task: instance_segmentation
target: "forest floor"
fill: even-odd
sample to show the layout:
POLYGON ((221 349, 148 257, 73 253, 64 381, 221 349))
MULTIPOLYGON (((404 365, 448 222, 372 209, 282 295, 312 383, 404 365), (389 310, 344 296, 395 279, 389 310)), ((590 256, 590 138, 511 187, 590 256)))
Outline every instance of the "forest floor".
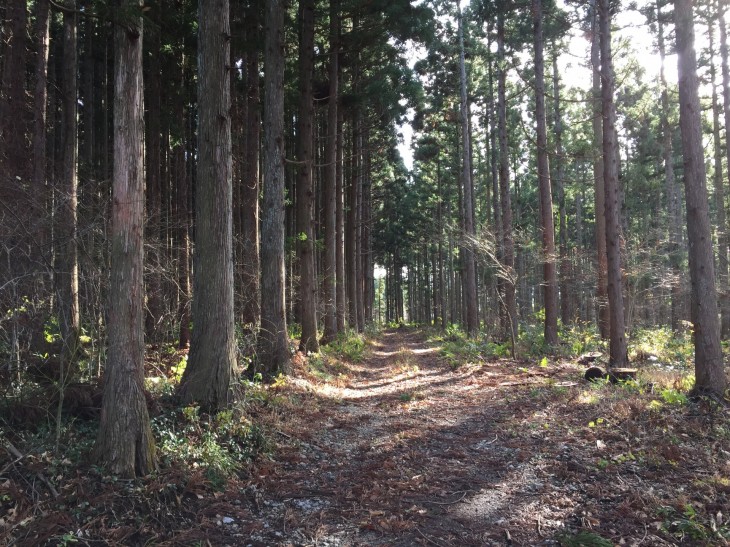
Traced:
POLYGON ((292 377, 271 388, 276 395, 251 418, 261 423, 277 444, 268 457, 258 459, 239 477, 216 489, 189 470, 170 470, 142 481, 117 481, 86 471, 67 472, 57 500, 13 509, 25 522, 0 514, 9 544, 34 545, 53 538, 80 545, 261 545, 294 546, 405 545, 442 546, 534 545, 726 545, 730 543, 730 422, 727 410, 673 396, 678 392, 630 385, 590 384, 581 378, 584 368, 573 361, 518 361, 497 359, 451 367, 425 331, 403 328, 383 332, 370 343, 362 361, 321 367, 318 375, 300 356, 292 377))

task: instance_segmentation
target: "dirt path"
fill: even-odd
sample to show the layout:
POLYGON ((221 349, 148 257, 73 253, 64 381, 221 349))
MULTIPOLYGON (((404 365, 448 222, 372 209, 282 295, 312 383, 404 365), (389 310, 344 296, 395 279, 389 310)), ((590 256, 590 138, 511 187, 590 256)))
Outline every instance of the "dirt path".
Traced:
POLYGON ((301 379, 294 382, 302 398, 295 419, 284 420, 283 441, 271 463, 260 468, 258 477, 239 502, 250 509, 249 521, 231 534, 244 545, 557 545, 555 534, 567 528, 605 528, 601 535, 647 545, 667 544, 629 516, 616 515, 620 525, 604 522, 605 515, 595 514, 605 506, 626 503, 624 514, 641 501, 641 493, 630 493, 640 482, 630 477, 615 485, 615 477, 600 473, 594 462, 596 443, 590 433, 588 455, 580 451, 568 429, 561 430, 561 415, 569 412, 585 425, 597 418, 575 408, 580 370, 570 365, 543 367, 497 361, 452 371, 420 332, 403 329, 384 333, 364 363, 352 366, 345 385, 313 385, 301 379))

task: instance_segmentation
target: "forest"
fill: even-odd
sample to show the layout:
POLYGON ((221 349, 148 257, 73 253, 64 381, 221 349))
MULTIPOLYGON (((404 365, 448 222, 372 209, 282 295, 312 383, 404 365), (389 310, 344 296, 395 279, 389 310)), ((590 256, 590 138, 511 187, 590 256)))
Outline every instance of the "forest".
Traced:
POLYGON ((0 545, 551 545, 730 545, 730 69, 725 0, 327 0, 0 0, 0 545))

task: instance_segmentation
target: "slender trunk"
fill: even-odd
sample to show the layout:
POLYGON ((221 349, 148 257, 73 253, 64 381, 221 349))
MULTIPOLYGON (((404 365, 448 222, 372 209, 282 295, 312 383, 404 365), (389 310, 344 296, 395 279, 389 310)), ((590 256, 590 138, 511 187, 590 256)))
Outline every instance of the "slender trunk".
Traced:
POLYGON ((201 0, 199 4, 198 67, 198 97, 205 99, 198 102, 198 154, 195 201, 196 215, 192 316, 194 326, 188 363, 180 383, 180 397, 184 404, 196 402, 208 410, 221 410, 230 403, 235 379, 236 352, 234 308, 232 225, 232 176, 229 61, 230 57, 229 0, 201 0))
POLYGON ((347 220, 347 239, 346 243, 347 263, 347 284, 349 307, 348 319, 350 328, 358 331, 360 327, 358 323, 358 298, 357 237, 359 221, 358 212, 358 198, 361 181, 360 176, 361 169, 360 164, 361 139, 360 128, 360 114, 356 112, 353 116, 352 131, 352 142, 351 177, 348 200, 349 208, 347 220))
POLYGON ((374 279, 371 229, 372 199, 372 160, 370 134, 369 129, 366 133, 366 145, 363 151, 363 173, 361 195, 361 231, 360 235, 361 285, 361 304, 360 309, 361 317, 360 324, 363 329, 367 323, 372 322, 373 281, 374 279))
POLYGON ((620 204, 618 167, 616 121, 616 113, 614 101, 614 77, 612 65, 609 0, 599 0, 599 22, 601 53, 601 97, 602 101, 604 166, 603 175, 605 198, 607 273, 610 331, 610 350, 609 365, 613 367, 622 367, 628 363, 627 339, 626 341, 621 258, 621 243, 620 204))
POLYGON ((545 314, 544 333, 545 343, 551 346, 558 344, 558 335, 557 320, 558 316, 557 293, 557 276, 556 272, 552 193, 547 145, 547 132, 545 108, 543 37, 543 17, 542 0, 533 0, 535 63, 535 80, 537 135, 537 153, 540 202, 540 208, 543 269, 543 293, 545 314))
POLYGON ((190 224, 189 199, 186 153, 185 147, 186 139, 185 99, 183 91, 186 85, 185 70, 185 58, 182 54, 180 58, 179 91, 176 96, 173 115, 177 123, 177 128, 180 133, 177 137, 175 146, 172 151, 173 175, 174 179, 175 215, 174 234, 177 252, 178 304, 177 315, 179 326, 179 333, 178 346, 183 349, 189 345, 191 333, 190 325, 191 321, 190 298, 191 294, 190 279, 190 247, 189 228, 190 224))
MULTIPOLYGON (((726 157, 730 159, 730 69, 728 61, 728 46, 727 33, 724 16, 725 10, 725 2, 719 1, 718 8, 719 13, 718 22, 720 33, 720 46, 722 81, 724 114, 726 157)), ((730 294, 726 285, 722 301, 722 334, 723 338, 730 337, 730 294)), ((724 225, 720 228, 726 236, 725 244, 729 245, 728 236, 729 227, 724 225)), ((730 179, 730 165, 728 168, 728 176, 730 179)))
MULTIPOLYGON (((162 317, 161 272, 162 241, 159 236, 162 222, 161 213, 161 112, 162 105, 161 98, 162 89, 160 59, 161 47, 159 27, 153 31, 149 31, 145 34, 148 63, 145 77, 146 129, 145 157, 146 188, 145 193, 147 215, 146 219, 145 242, 147 250, 146 256, 147 260, 145 279, 146 305, 145 331, 148 340, 155 340, 158 323, 162 317)), ((153 5, 150 15, 158 26, 161 14, 159 5, 153 5)))
POLYGON ((264 52, 264 94, 263 199, 261 233, 261 328, 258 339, 258 362, 255 370, 260 372, 266 377, 271 378, 282 372, 288 372, 290 361, 285 308, 285 264, 284 241, 285 217, 284 197, 285 191, 284 146, 284 7, 282 0, 267 0, 266 5, 264 52))
POLYGON ((327 108, 327 131, 325 147, 323 191, 324 197, 324 232, 325 230, 323 295, 324 305, 324 331, 322 343, 326 344, 333 340, 338 333, 337 310, 337 218, 337 145, 338 117, 339 36, 340 32, 339 5, 338 0, 330 0, 329 12, 330 22, 329 31, 330 55, 328 71, 329 85, 327 108))
MULTIPOLYGON (((37 43, 35 74, 33 149, 33 166, 32 189, 35 198, 32 202, 34 207, 33 213, 36 218, 45 218, 46 174, 47 161, 46 156, 46 135, 48 72, 49 44, 49 0, 38 0, 36 7, 35 35, 37 43)), ((38 243, 39 247, 39 254, 43 252, 47 235, 47 225, 42 222, 38 243)))
MULTIPOLYGON (((347 325, 347 301, 345 255, 345 197, 343 171, 343 123, 344 117, 342 109, 338 107, 337 112, 336 137, 336 262, 336 310, 337 332, 345 332, 347 325)), ((340 74, 338 70, 338 80, 340 74)))
POLYGON ((457 2, 458 16, 459 60, 460 72, 460 109, 463 150, 461 180, 463 188, 464 208, 464 228, 462 248, 464 267, 464 283, 466 306, 466 331, 471 337, 476 336, 479 330, 477 282, 476 275, 476 262, 472 246, 476 237, 476 232, 474 218, 474 186, 472 178, 471 151, 471 138, 469 126, 469 106, 467 96, 467 83, 465 61, 463 19, 461 10, 457 2))
MULTIPOLYGON (((107 328, 108 356, 104 379, 104 390, 99 429, 95 447, 95 458, 113 474, 128 477, 147 474, 155 469, 155 448, 144 393, 143 264, 144 180, 143 156, 144 128, 142 64, 142 21, 139 17, 126 26, 115 26, 114 144, 111 252, 111 274, 109 294, 107 328)), ((122 7, 129 9, 139 8, 138 0, 122 0, 122 7)))
POLYGON ((597 309, 598 329, 602 339, 608 339, 610 335, 610 326, 608 296, 606 234, 604 171, 603 121, 602 116, 600 60, 600 38, 598 8, 596 2, 601 0, 591 0, 592 18, 592 31, 591 62, 593 69, 593 85, 592 90, 594 105, 592 122, 594 163, 593 164, 595 207, 595 229, 597 281, 596 298, 597 309))
MULTIPOLYGON (((79 344, 80 328, 79 305, 77 229, 78 181, 77 162, 78 158, 77 119, 77 63, 76 36, 77 22, 75 12, 65 12, 63 18, 64 35, 63 40, 63 120, 62 124, 63 138, 62 180, 57 229, 58 245, 58 269, 56 279, 58 297, 59 323, 63 347, 63 363, 67 375, 76 361, 79 344)), ((68 7, 74 9, 76 3, 70 3, 68 7)))
POLYGON ((314 265, 314 243, 313 216, 314 193, 313 178, 313 133, 312 128, 314 113, 312 84, 314 56, 314 0, 301 0, 299 4, 300 33, 299 52, 299 103, 297 119, 297 168, 296 195, 297 253, 299 264, 299 313, 302 331, 300 350, 307 352, 317 352, 319 348, 317 337, 316 295, 317 287, 316 271, 314 265))
MULTIPOLYGON (((259 191, 260 193, 259 158, 261 121, 260 117, 259 64, 259 49, 255 47, 246 53, 247 93, 247 124, 245 128, 245 159, 242 171, 243 179, 241 187, 242 270, 244 299, 242 309, 241 322, 253 329, 260 323, 260 279, 259 191)), ((247 13, 246 26, 248 39, 255 43, 259 34, 258 27, 258 10, 255 3, 247 13)))
POLYGON ((505 335, 512 340, 517 339, 517 310, 515 284, 515 274, 514 243, 512 229, 512 213, 509 183, 509 155, 506 116, 507 107, 506 102, 506 76, 504 36, 504 15, 501 10, 498 15, 498 50, 497 54, 498 70, 498 108, 499 156, 499 172, 502 233, 503 240, 502 249, 503 289, 504 287, 503 304, 507 323, 505 335))
POLYGON ((717 240, 717 266, 719 278, 719 304, 721 316, 721 326, 730 325, 730 297, 728 283, 729 266, 728 261, 728 237, 725 207, 723 167, 723 154, 720 131, 720 107, 718 99, 716 76, 714 33, 714 23, 711 19, 708 28, 710 56, 710 78, 712 90, 713 134, 714 162, 714 194, 716 214, 717 240))
POLYGON ((715 284, 712 244, 701 128, 701 110, 698 92, 697 63, 694 47, 694 32, 692 0, 675 0, 676 47, 678 59, 678 76, 680 111, 680 128, 682 140, 684 175, 691 288, 691 304, 695 349, 695 392, 708 393, 720 398, 724 397, 727 382, 720 342, 720 331, 715 284))
POLYGON ((559 207, 559 265, 560 313, 563 326, 569 325, 572 321, 572 303, 574 299, 575 291, 570 288, 570 258, 568 254, 568 237, 566 213, 566 201, 564 184, 565 172, 564 150, 562 142, 563 126, 560 98, 560 84, 558 66, 558 55, 556 50, 552 57, 553 69, 554 128, 555 138, 555 182, 559 207))

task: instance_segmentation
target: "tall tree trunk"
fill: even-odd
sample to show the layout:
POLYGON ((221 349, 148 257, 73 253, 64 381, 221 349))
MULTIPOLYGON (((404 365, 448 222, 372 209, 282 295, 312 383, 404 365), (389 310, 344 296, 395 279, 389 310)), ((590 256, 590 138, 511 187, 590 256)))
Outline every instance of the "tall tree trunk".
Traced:
POLYGON ((360 241, 361 285, 360 297, 362 303, 359 307, 361 328, 372 321, 372 310, 374 275, 371 228, 372 214, 372 147, 371 132, 369 128, 366 132, 365 146, 363 150, 363 173, 361 193, 361 220, 360 241))
POLYGON ((600 42, 599 17, 597 3, 601 0, 591 0, 592 20, 592 31, 591 62, 593 69, 593 84, 592 88, 593 102, 593 116, 592 120, 594 160, 593 164, 595 207, 595 230, 597 281, 596 296, 598 329, 602 339, 607 340, 610 335, 610 325, 608 297, 606 234, 604 173, 604 155, 601 89, 600 54, 600 42))
MULTIPOLYGON (((260 322, 260 287, 259 194, 260 190, 259 175, 259 158, 261 121, 260 117, 259 64, 259 46, 252 46, 246 54, 247 91, 247 107, 248 119, 245 131, 245 160, 242 171, 241 199, 242 203, 241 228, 243 236, 242 249, 242 266, 244 297, 241 320, 244 325, 249 325, 254 329, 260 322)), ((259 21, 257 2, 254 2, 247 13, 246 23, 247 35, 250 44, 257 44, 259 35, 258 25, 259 21)))
POLYGON ((570 258, 568 254, 568 235, 566 215, 566 203, 564 183, 565 173, 565 154, 562 142, 563 124, 560 100, 560 83, 558 65, 558 54, 556 49, 552 57, 553 69, 554 129, 555 137, 555 182, 559 207, 559 265, 560 313, 563 326, 569 325, 572 321, 575 290, 570 288, 570 258))
MULTIPOLYGON (((113 474, 128 477, 147 474, 155 469, 155 448, 144 393, 143 267, 144 177, 143 157, 144 129, 142 65, 142 19, 138 17, 127 26, 117 25, 114 30, 115 44, 114 148, 111 247, 111 274, 109 294, 107 329, 108 357, 105 371, 103 400, 98 434, 95 447, 95 459, 100 462, 113 474)), ((122 9, 138 9, 140 0, 122 0, 122 9)))
POLYGON ((616 367, 626 366, 628 360, 627 341, 625 331, 625 324, 621 256, 621 236, 620 213, 621 204, 619 192, 616 117, 614 98, 614 77, 612 63, 610 23, 610 0, 599 0, 599 23, 601 54, 601 90, 603 125, 603 177, 605 196, 606 247, 610 332, 610 349, 609 366, 616 367))
POLYGON ((687 229, 689 248, 689 263, 692 301, 691 305, 695 347, 695 392, 708 393, 722 399, 727 385, 721 348, 713 259, 713 255, 701 127, 701 113, 698 92, 697 64, 694 46, 694 27, 692 9, 692 0, 675 0, 676 47, 678 58, 678 76, 680 111, 680 126, 683 153, 685 194, 687 215, 687 229))
POLYGON ((146 307, 146 321, 145 328, 147 339, 154 340, 158 322, 162 316, 161 271, 162 241, 159 236, 162 222, 161 213, 162 208, 161 195, 161 97, 162 89, 160 60, 161 50, 161 41, 159 25, 161 20, 161 12, 159 4, 153 4, 149 13, 157 27, 145 34, 148 63, 145 80, 146 126, 146 163, 145 167, 146 179, 146 205, 147 215, 146 219, 145 242, 148 251, 146 255, 147 261, 145 277, 146 307))
POLYGON ((503 241, 502 246, 502 272, 504 293, 503 302, 507 324, 505 334, 513 339, 517 339, 517 309, 515 289, 515 274, 514 243, 512 229, 512 212, 509 182, 509 155, 506 118, 506 76, 504 36, 504 14, 501 10, 498 14, 498 49, 497 53, 498 73, 498 107, 499 159, 499 173, 502 232, 503 241))
POLYGON ((264 95, 263 200, 261 234, 261 328, 258 339, 258 362, 255 369, 270 379, 281 372, 288 372, 290 363, 285 306, 285 262, 284 247, 285 211, 284 204, 285 182, 284 159, 284 3, 280 0, 267 0, 265 22, 264 95))
POLYGON ((327 344, 335 338, 338 332, 337 315, 337 202, 337 143, 338 117, 339 35, 340 31, 339 4, 338 0, 330 0, 330 25, 329 29, 330 57, 328 70, 329 84, 329 95, 327 105, 327 131, 325 148, 323 189, 324 197, 324 232, 325 230, 323 295, 324 311, 324 331, 322 343, 327 344))
POLYGON ((302 330, 300 349, 305 352, 318 352, 316 301, 317 293, 317 278, 314 263, 314 241, 313 218, 314 191, 313 178, 313 120, 314 116, 313 93, 314 42, 314 0, 300 0, 299 7, 300 34, 299 51, 299 106, 297 120, 297 179, 296 184, 297 250, 300 277, 299 290, 300 319, 302 330))
POLYGON ((199 0, 198 71, 198 114, 199 118, 196 205, 195 251, 194 256, 192 319, 194 326, 188 363, 181 380, 180 395, 183 403, 198 402, 204 409, 219 410, 224 408, 231 402, 236 362, 236 346, 234 320, 233 258, 232 235, 232 152, 230 110, 231 106, 229 77, 230 47, 229 0, 199 0))
POLYGON ((720 131, 720 108, 717 90, 715 57, 716 53, 714 41, 714 21, 710 19, 708 28, 710 57, 710 78, 712 90, 713 134, 714 164, 714 192, 716 215, 718 258, 717 265, 719 277, 719 304, 721 316, 721 327, 730 324, 730 296, 728 282, 729 269, 728 256, 728 236, 725 206, 723 169, 723 154, 720 131))
POLYGON ((63 120, 62 124, 63 138, 62 180, 57 229, 58 239, 58 268, 56 279, 58 297, 59 323, 63 347, 63 363, 67 375, 77 359, 80 331, 78 273, 77 224, 78 184, 77 162, 78 158, 77 119, 77 65, 76 34, 77 22, 74 1, 63 15, 63 78, 62 82, 63 96, 63 120))
POLYGON ((476 270, 476 263, 473 248, 476 232, 474 218, 474 201, 473 197, 474 187, 472 176, 471 153, 471 138, 469 126, 469 106, 467 96, 467 83, 465 61, 463 19, 461 9, 457 2, 458 18, 459 58, 460 76, 460 109, 463 150, 461 180, 463 188, 464 209, 464 230, 462 248, 464 267, 464 285, 466 305, 466 331, 472 337, 476 336, 479 330, 478 305, 476 270))
POLYGON ((532 0, 534 24, 536 117, 537 129, 537 160, 540 201, 541 232, 543 260, 543 293, 545 314, 544 331, 545 343, 551 346, 558 344, 558 333, 557 320, 558 316, 557 291, 557 282, 551 181, 547 145, 547 133, 545 107, 543 36, 543 17, 542 0, 532 0))

